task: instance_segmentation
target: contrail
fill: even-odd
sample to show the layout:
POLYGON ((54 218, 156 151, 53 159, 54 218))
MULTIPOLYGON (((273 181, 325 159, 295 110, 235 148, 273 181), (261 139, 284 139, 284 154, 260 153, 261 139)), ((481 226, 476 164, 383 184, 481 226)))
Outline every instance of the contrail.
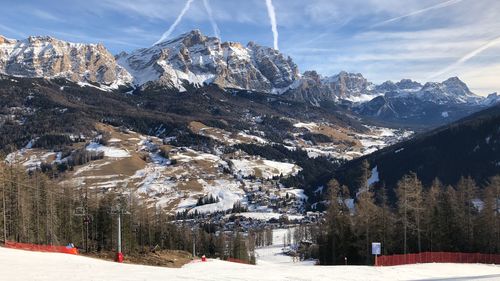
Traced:
POLYGON ((274 43, 274 49, 278 50, 278 34, 276 18, 275 11, 272 1, 273 0, 266 0, 266 3, 268 14, 272 28, 274 43))
POLYGON ((216 22, 214 19, 211 7, 210 6, 208 0, 203 0, 203 3, 209 17, 210 22, 214 33, 216 37, 220 39, 220 31, 216 22))
POLYGON ((400 16, 383 21, 376 24, 371 27, 375 27, 389 23, 397 21, 404 18, 416 15, 421 14, 428 11, 447 7, 458 3, 464 1, 462 0, 450 0, 425 8, 400 16))
POLYGON ((459 59, 454 63, 443 69, 435 73, 431 76, 430 75, 429 80, 444 74, 466 62, 479 54, 484 51, 494 46, 495 45, 500 43, 500 37, 497 37, 478 48, 470 52, 459 59))
POLYGON ((158 44, 162 42, 168 38, 182 19, 184 15, 188 10, 193 0, 187 0, 187 1, 184 7, 181 12, 178 16, 174 22, 169 28, 161 37, 158 41, 154 43, 154 45, 158 44))

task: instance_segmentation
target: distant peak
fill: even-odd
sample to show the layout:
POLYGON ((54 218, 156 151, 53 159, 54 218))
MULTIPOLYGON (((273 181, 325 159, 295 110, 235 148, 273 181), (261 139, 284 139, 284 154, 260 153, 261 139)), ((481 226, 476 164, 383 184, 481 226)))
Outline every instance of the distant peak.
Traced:
POLYGON ((182 34, 179 36, 178 37, 207 37, 198 29, 194 29, 190 31, 182 34))
POLYGON ((53 41, 58 40, 50 36, 30 36, 26 39, 30 42, 43 41, 53 41))
POLYGON ((166 40, 161 42, 155 45, 162 46, 169 45, 174 43, 181 42, 185 45, 187 46, 191 46, 205 42, 208 40, 219 40, 218 38, 214 37, 209 37, 205 35, 198 29, 193 29, 193 30, 181 34, 171 39, 166 40))
POLYGON ((254 42, 256 41, 250 41, 247 43, 247 47, 249 48, 253 48, 257 46, 259 46, 254 42))
POLYGON ((15 43, 16 41, 17 40, 7 38, 1 35, 0 36, 0 44, 9 43, 15 43))
POLYGON ((461 94, 469 94, 470 92, 466 84, 457 77, 455 76, 456 77, 451 77, 441 83, 445 85, 447 85, 446 86, 455 90, 460 89, 461 94))
POLYGON ((360 73, 348 72, 343 70, 341 71, 336 75, 341 76, 362 76, 362 74, 360 73))
POLYGON ((457 76, 453 76, 455 77, 451 77, 444 81, 442 82, 444 83, 448 82, 457 83, 464 83, 464 82, 460 80, 457 76))
POLYGON ((421 88, 422 86, 421 84, 417 82, 410 79, 401 79, 399 82, 395 83, 396 86, 401 89, 410 89, 421 88))
POLYGON ((400 80, 399 83, 411 83, 416 82, 410 79, 404 78, 400 80))

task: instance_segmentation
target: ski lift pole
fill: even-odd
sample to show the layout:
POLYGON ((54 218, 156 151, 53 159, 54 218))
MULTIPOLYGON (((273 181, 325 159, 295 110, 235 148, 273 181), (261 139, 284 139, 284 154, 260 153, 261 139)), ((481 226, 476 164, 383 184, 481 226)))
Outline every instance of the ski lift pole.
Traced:
POLYGON ((192 256, 193 254, 193 259, 197 258, 196 257, 196 235, 193 229, 193 251, 192 256))
POLYGON ((130 214, 130 213, 123 210, 120 205, 117 205, 111 212, 112 214, 116 214, 117 216, 117 251, 115 261, 120 263, 123 262, 124 257, 122 251, 121 222, 121 215, 126 214, 130 214))
POLYGON ((118 229, 117 233, 118 237, 117 244, 117 252, 116 261, 121 263, 122 261, 123 263, 123 258, 121 240, 121 212, 118 212, 118 229))

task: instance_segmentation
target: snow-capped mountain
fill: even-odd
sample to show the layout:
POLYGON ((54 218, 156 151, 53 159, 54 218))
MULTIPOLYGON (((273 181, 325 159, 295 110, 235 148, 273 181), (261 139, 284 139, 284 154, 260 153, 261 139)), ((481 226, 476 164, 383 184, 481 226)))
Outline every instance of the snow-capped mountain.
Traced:
POLYGON ((8 39, 0 36, 0 73, 17 76, 28 77, 42 77, 46 78, 63 77, 76 82, 89 82, 118 87, 120 85, 126 84, 132 82, 132 76, 123 68, 117 64, 113 55, 101 44, 89 44, 73 43, 67 42, 50 37, 32 36, 22 40, 18 40, 8 39))
POLYGON ((375 87, 375 91, 380 95, 366 103, 360 104, 355 106, 354 110, 362 115, 369 116, 388 121, 394 121, 398 120, 413 123, 439 123, 444 119, 453 120, 467 115, 484 107, 493 105, 500 101, 500 97, 492 93, 488 98, 476 95, 470 91, 466 84, 457 77, 452 77, 442 82, 429 82, 423 85, 407 79, 402 80, 396 83, 389 81, 383 83, 375 87))
POLYGON ((298 86, 289 91, 294 98, 307 101, 308 100, 316 101, 327 100, 335 101, 340 100, 345 100, 357 103, 362 103, 367 102, 377 97, 384 95, 386 99, 403 98, 407 98, 416 99, 425 102, 430 102, 438 104, 480 104, 484 98, 476 95, 470 91, 466 84, 457 77, 453 77, 441 82, 429 82, 424 85, 409 79, 404 79, 398 82, 387 81, 379 85, 369 82, 361 73, 348 73, 343 71, 336 75, 329 77, 322 77, 314 71, 309 71, 304 73, 298 83, 298 86))
POLYGON ((500 101, 498 94, 486 98, 475 95, 459 78, 453 77, 441 82, 428 82, 423 85, 407 78, 397 82, 388 81, 378 85, 369 81, 359 73, 349 73, 344 71, 332 76, 322 76, 315 71, 307 71, 300 75, 298 68, 291 58, 271 48, 260 46, 252 42, 245 46, 236 42, 222 42, 217 38, 203 35, 199 30, 194 30, 167 41, 127 53, 123 52, 115 57, 101 44, 83 44, 67 42, 50 37, 32 37, 22 40, 7 39, 0 36, 0 73, 25 77, 63 77, 76 82, 87 82, 100 84, 102 88, 116 88, 120 85, 129 85, 133 84, 143 90, 150 86, 170 88, 186 92, 186 85, 202 86, 206 84, 215 84, 224 89, 239 89, 255 91, 267 94, 279 94, 288 99, 305 102, 320 107, 322 102, 345 102, 357 112, 366 116, 402 119, 434 115, 438 118, 453 118, 458 107, 464 113, 481 107, 490 106, 500 101))
POLYGON ((340 99, 355 101, 362 101, 365 99, 369 99, 373 98, 374 90, 373 92, 374 85, 365 78, 362 74, 358 73, 348 73, 343 71, 338 74, 333 76, 322 79, 322 83, 326 85, 334 94, 336 96, 340 99))
POLYGON ((379 92, 380 93, 397 92, 401 93, 408 92, 415 92, 421 89, 423 86, 419 83, 410 79, 403 79, 400 81, 395 83, 391 81, 387 81, 375 87, 375 91, 379 92))
POLYGON ((221 42, 218 38, 205 36, 197 29, 173 39, 163 42, 148 48, 139 49, 129 54, 123 52, 117 56, 118 62, 128 70, 134 77, 134 84, 139 85, 157 84, 176 88, 184 91, 184 83, 199 85, 213 83, 225 88, 232 88, 245 89, 266 92, 281 92, 299 78, 297 67, 290 58, 271 48, 263 47, 251 42, 245 47, 239 43, 231 42, 221 42))
POLYGON ((491 106, 497 103, 500 103, 500 95, 499 95, 495 92, 490 94, 483 100, 480 102, 485 106, 491 106))
POLYGON ((468 103, 475 104, 479 102, 483 99, 470 91, 466 84, 457 77, 452 77, 442 82, 428 82, 424 85, 409 79, 404 79, 399 82, 395 83, 391 81, 387 81, 375 87, 375 91, 380 94, 384 94, 388 98, 415 98, 422 101, 431 102, 438 104, 445 104, 449 103, 460 104, 468 103))
POLYGON ((452 77, 440 83, 434 82, 429 82, 424 85, 416 94, 418 98, 424 101, 428 101, 441 104, 448 103, 477 103, 480 98, 471 92, 465 83, 464 83, 457 77, 452 77))
POLYGON ((327 77, 323 77, 315 71, 306 71, 301 77, 294 87, 290 89, 287 93, 295 99, 311 102, 313 104, 318 104, 319 101, 332 101, 345 100, 353 102, 361 102, 368 101, 381 94, 374 90, 375 86, 359 73, 350 73, 343 71, 336 75, 327 77))

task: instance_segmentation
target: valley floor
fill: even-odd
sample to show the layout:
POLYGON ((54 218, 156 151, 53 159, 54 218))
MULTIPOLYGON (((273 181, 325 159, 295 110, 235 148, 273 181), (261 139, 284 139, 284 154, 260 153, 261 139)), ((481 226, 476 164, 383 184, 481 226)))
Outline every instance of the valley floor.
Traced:
POLYGON ((55 253, 44 253, 0 248, 0 280, 65 280, 69 281, 92 280, 198 280, 289 280, 500 280, 500 266, 476 264, 425 264, 388 267, 353 266, 314 266, 306 262, 292 264, 290 258, 279 254, 279 245, 259 250, 258 266, 247 265, 215 260, 191 263, 179 269, 115 263, 86 257, 55 253))

